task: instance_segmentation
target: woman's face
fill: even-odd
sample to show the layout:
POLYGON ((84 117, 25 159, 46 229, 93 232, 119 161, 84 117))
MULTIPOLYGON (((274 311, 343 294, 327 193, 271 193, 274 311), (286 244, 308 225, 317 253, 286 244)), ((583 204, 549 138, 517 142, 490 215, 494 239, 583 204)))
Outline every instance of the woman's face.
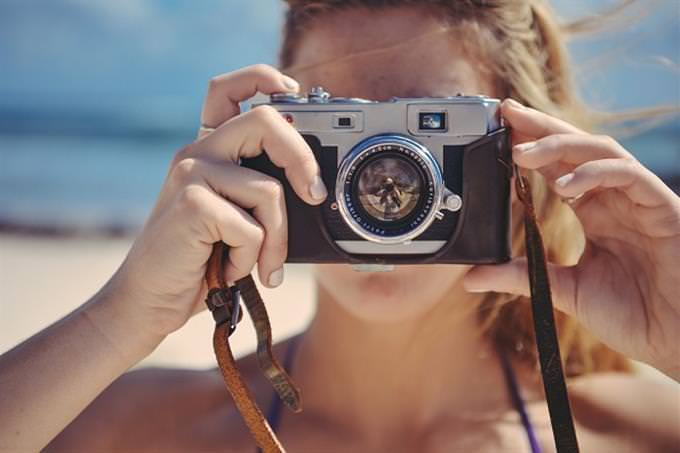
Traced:
MULTIPOLYGON (((391 97, 423 97, 450 96, 459 93, 470 95, 482 94, 496 96, 491 79, 479 72, 480 67, 475 58, 464 54, 462 48, 450 33, 441 33, 442 25, 419 10, 406 8, 374 12, 358 9, 327 15, 304 34, 295 55, 293 66, 288 73, 300 82, 304 91, 314 86, 321 85, 334 96, 358 97, 376 100, 385 100, 391 97), (400 44, 404 46, 378 51, 400 44)), ((451 292, 469 267, 460 265, 403 265, 390 272, 356 272, 348 265, 316 265, 317 279, 321 289, 331 295, 339 304, 357 317, 370 321, 386 322, 403 320, 424 314, 451 292)))

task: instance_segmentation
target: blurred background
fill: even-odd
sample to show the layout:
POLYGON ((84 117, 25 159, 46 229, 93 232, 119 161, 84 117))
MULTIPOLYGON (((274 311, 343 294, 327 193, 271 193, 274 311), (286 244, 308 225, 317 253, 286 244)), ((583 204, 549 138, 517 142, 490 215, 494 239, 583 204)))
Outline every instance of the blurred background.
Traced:
MULTIPOLYGON (((213 76, 258 62, 276 64, 284 4, 276 0, 115 0, 0 0, 0 353, 77 307, 97 291, 122 261, 156 197, 173 153, 194 137, 208 80, 213 76)), ((618 25, 571 41, 576 78, 583 97, 598 110, 621 111, 660 105, 680 107, 680 1, 637 2, 618 25)), ((680 186, 680 126, 677 115, 652 127, 632 129, 616 138, 677 191, 680 186)), ((314 291, 307 266, 287 266, 284 287, 263 293, 271 313, 275 340, 280 340, 304 328, 314 311, 314 291)), ((143 364, 206 368, 214 363, 210 343, 212 319, 204 312, 161 345, 143 364)), ((575 19, 615 4, 604 0, 558 0, 553 5, 563 19, 575 19)), ((237 356, 255 348, 255 336, 248 322, 235 335, 237 356)))

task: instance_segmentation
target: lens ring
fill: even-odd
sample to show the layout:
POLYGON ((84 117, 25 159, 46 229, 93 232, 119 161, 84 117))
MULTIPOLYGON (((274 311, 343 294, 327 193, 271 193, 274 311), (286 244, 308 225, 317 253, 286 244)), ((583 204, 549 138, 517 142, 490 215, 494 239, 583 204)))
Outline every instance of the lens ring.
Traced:
POLYGON ((377 223, 392 229, 397 226, 413 220, 426 201, 426 197, 422 196, 427 184, 427 176, 422 169, 409 158, 400 153, 391 151, 385 151, 373 154, 362 161, 358 166, 349 192, 352 196, 352 204, 357 207, 362 217, 369 216, 377 223))
POLYGON ((341 216, 351 229, 359 236, 369 241, 385 244, 401 243, 415 238, 427 229, 434 219, 443 195, 443 178, 438 164, 432 155, 424 146, 408 137, 390 134, 374 136, 359 143, 346 155, 341 164, 337 175, 335 194, 341 216), (383 221, 367 212, 365 200, 361 203, 357 198, 357 178, 361 176, 367 165, 383 157, 403 159, 417 171, 421 180, 420 185, 419 202, 410 211, 399 218, 397 222, 383 221))

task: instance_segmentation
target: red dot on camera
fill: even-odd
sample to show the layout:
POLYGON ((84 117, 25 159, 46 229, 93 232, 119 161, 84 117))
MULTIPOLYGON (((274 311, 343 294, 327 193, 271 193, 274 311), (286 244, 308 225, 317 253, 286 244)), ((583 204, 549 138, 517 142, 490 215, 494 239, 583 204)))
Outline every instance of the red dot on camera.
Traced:
POLYGON ((292 115, 286 114, 288 115, 284 115, 284 117, 287 122, 292 124, 294 121, 294 119, 292 115))

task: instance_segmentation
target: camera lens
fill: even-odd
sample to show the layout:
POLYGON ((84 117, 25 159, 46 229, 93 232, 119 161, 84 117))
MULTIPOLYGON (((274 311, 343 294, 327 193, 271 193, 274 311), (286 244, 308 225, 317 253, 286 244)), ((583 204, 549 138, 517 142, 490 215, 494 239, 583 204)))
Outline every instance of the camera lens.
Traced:
POLYGON ((405 242, 415 238, 427 229, 434 219, 444 191, 443 178, 437 161, 425 147, 409 137, 394 134, 373 136, 359 143, 344 157, 338 170, 335 193, 341 217, 356 234, 363 238, 377 243, 392 244, 405 242))
POLYGON ((395 222, 403 219, 413 212, 420 198, 423 184, 423 179, 417 167, 411 162, 397 155, 387 155, 385 156, 377 156, 364 164, 357 172, 357 193, 360 206, 372 217, 383 222, 395 222))

